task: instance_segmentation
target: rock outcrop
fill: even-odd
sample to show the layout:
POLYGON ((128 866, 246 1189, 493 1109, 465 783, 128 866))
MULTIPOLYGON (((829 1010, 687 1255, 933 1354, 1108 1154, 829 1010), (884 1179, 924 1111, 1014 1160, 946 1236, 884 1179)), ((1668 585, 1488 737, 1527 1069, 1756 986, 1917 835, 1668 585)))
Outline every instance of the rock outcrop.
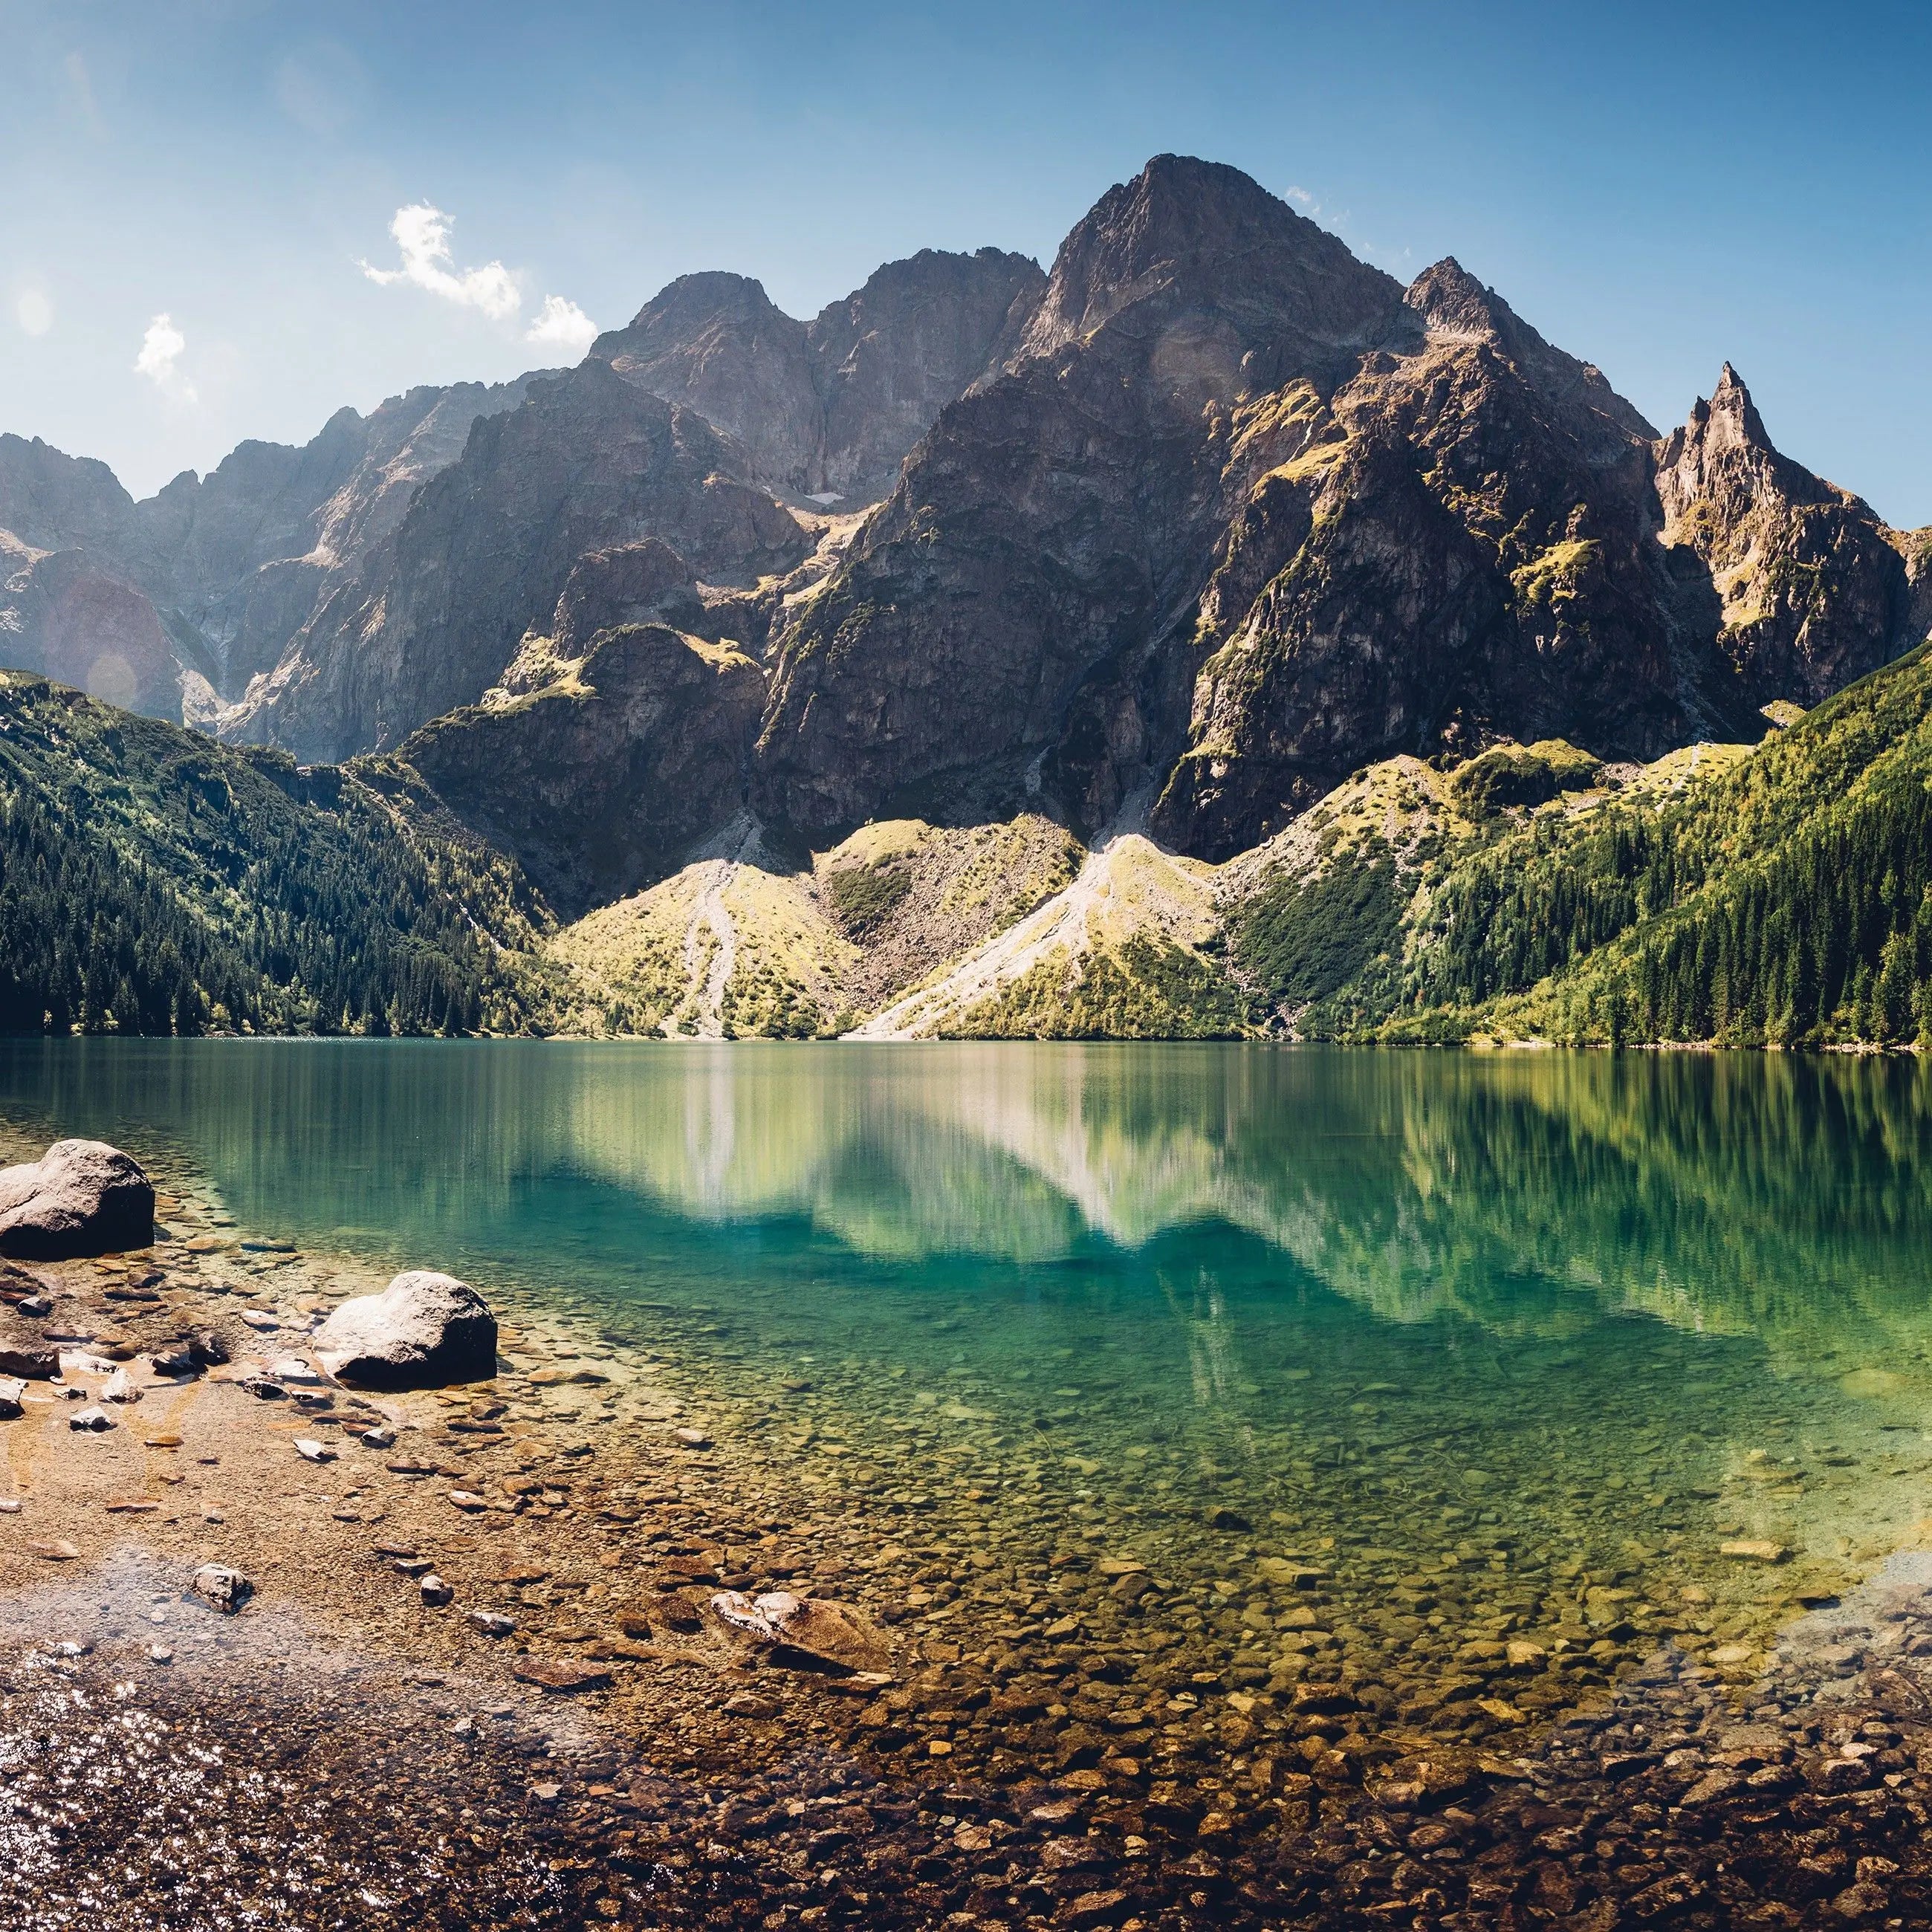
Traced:
POLYGON ((750 477, 782 492, 866 502, 888 488, 899 464, 943 406, 985 373, 1028 315, 1044 284, 1038 266, 1028 258, 986 248, 970 256, 928 250, 882 267, 860 289, 805 323, 782 314, 755 280, 716 272, 683 277, 654 297, 626 328, 601 337, 590 353, 632 382, 670 402, 697 410, 744 451, 750 477))
POLYGON ((338 1381, 374 1389, 398 1390, 488 1378, 496 1372, 496 1322, 485 1302, 469 1285, 444 1274, 413 1270, 397 1275, 380 1294, 355 1298, 340 1304, 315 1334, 316 1356, 326 1372, 338 1381))
MULTIPOLYGON (((412 735, 399 751, 458 818, 490 844, 515 856, 556 911, 571 917, 675 871, 689 848, 737 812, 743 800, 745 756, 757 727, 765 688, 760 667, 740 652, 654 624, 601 631, 573 658, 548 658, 536 688, 452 712, 412 735)), ((565 609, 560 646, 576 642, 565 609)))
POLYGON ((0 1255, 20 1259, 62 1260, 147 1246, 154 1239, 154 1192, 145 1173, 130 1155, 101 1142, 71 1139, 56 1142, 38 1161, 0 1169, 0 1255))
POLYGON ((1708 401, 1698 400, 1685 424, 1660 444, 1657 454, 1657 490, 1664 515, 1664 541, 1688 550, 1702 566, 1720 606, 1719 644, 1736 667, 1753 703, 1787 699, 1808 707, 1891 659, 1906 640, 1912 598, 1901 542, 1862 500, 1820 479, 1774 450, 1744 382, 1727 362, 1708 401))

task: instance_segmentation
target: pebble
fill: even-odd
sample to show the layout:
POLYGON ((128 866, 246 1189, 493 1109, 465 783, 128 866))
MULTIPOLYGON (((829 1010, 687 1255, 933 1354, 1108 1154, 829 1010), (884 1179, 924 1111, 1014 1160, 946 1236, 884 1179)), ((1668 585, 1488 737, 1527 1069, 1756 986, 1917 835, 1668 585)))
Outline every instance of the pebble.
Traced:
POLYGON ((297 1453, 309 1462, 320 1464, 331 1462, 336 1460, 336 1450, 324 1443, 313 1438, 296 1438, 292 1444, 297 1453))
POLYGON ((514 1633, 517 1627, 515 1619, 503 1612, 479 1609, 469 1612, 466 1620, 472 1628, 482 1636, 492 1640, 506 1638, 514 1633))
POLYGON ((453 1591, 440 1575, 431 1570, 423 1575, 419 1580, 419 1589, 422 1601, 427 1606, 440 1607, 447 1604, 452 1600, 453 1591))
POLYGON ((89 1405, 70 1415, 68 1425, 72 1430, 86 1432, 101 1432, 114 1428, 113 1420, 98 1406, 89 1405))

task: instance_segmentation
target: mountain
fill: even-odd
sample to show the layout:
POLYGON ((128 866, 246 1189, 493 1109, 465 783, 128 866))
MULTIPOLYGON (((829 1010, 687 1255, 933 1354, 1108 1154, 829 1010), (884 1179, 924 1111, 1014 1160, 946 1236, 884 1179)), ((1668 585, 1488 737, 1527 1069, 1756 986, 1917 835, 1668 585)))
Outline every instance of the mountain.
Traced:
POLYGON ((1130 795, 1151 796, 1150 829, 1178 850, 1219 860, 1265 838, 1362 763, 1396 754, 1467 756, 1492 739, 1578 736, 1610 756, 1646 758, 1697 734, 1735 735, 1768 698, 1810 701, 1915 640, 1901 542, 1862 503, 1776 454, 1733 376, 1684 433, 1664 442, 1594 368, 1553 348, 1452 260, 1403 289, 1233 170, 1166 156, 1104 198, 1064 244, 1042 301, 1004 371, 946 410, 828 585, 775 640, 772 703, 760 742, 755 794, 768 817, 829 829, 922 798, 1002 802, 1043 789, 1078 824, 1103 825, 1130 795), (1771 601, 1762 616, 1738 602, 1744 558, 1771 601))
POLYGON ((136 503, 102 464, 70 458, 40 442, 0 436, 0 560, 7 564, 0 630, 10 634, 8 661, 153 715, 206 724, 256 676, 272 667, 326 598, 396 526, 417 487, 458 456, 478 418, 515 406, 525 386, 516 382, 416 389, 364 416, 344 409, 304 448, 244 442, 205 478, 186 472, 152 497, 136 503))
MULTIPOLYGON (((1235 170, 1166 155, 1101 196, 1042 272, 1020 256, 920 253, 802 321, 739 274, 682 277, 570 370, 410 394, 334 418, 302 450, 256 443, 136 504, 102 466, 0 437, 0 635, 22 668, 314 764, 251 766, 287 794, 326 784, 422 852, 477 854, 523 922, 459 968, 442 1010, 544 1030, 1124 1035, 1708 1030, 1714 1038, 1864 1039, 1896 1006, 1912 860, 1912 651, 1932 627, 1932 532, 1904 532, 1780 453, 1734 370, 1667 436, 1452 258, 1402 286, 1235 170), (1874 704, 1858 772, 1906 772, 1847 832, 1804 760, 1874 704), (1768 844, 1762 799, 1805 803, 1816 845, 1768 844), (1725 891, 1761 862, 1756 938, 1725 891), (1690 963, 1642 950, 1668 929, 1700 934, 1690 963)), ((192 798, 152 794, 156 849, 188 836, 192 798)), ((63 782, 108 799, 124 782, 105 751, 63 782)), ((262 993, 260 1024, 306 1024, 294 994, 262 993)))

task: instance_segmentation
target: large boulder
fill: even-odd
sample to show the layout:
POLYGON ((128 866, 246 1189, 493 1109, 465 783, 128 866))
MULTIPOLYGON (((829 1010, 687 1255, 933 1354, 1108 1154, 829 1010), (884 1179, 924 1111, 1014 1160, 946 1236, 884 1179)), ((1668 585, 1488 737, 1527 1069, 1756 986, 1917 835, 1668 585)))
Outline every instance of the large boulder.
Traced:
POLYGON ((68 1139, 52 1144, 39 1161, 0 1169, 0 1256, 47 1261, 93 1256, 149 1245, 154 1239, 154 1192, 143 1171, 130 1156, 103 1142, 68 1139))
POLYGON ((382 1293, 345 1301, 326 1322, 314 1337, 316 1356, 327 1373, 338 1381, 378 1389, 394 1390, 489 1378, 495 1375, 497 1322, 484 1300, 467 1284, 441 1273, 413 1270, 396 1276, 382 1293))

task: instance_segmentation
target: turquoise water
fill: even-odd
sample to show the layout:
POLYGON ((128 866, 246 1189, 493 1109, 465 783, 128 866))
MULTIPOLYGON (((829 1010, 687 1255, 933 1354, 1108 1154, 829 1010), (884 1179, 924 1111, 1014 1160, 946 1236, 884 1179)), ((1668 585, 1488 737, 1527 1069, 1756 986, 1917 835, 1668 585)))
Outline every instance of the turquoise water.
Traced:
POLYGON ((1410 1054, 1214 1046, 647 1046, 552 1044, 78 1041, 0 1046, 0 1114, 40 1131, 97 1135, 200 1169, 243 1228, 377 1262, 440 1266, 593 1316, 611 1346, 672 1347, 692 1377, 746 1405, 777 1459, 868 1478, 883 1514, 921 1508, 935 1486, 968 1481, 1018 1538, 1070 1534, 1146 1559, 1177 1615, 1236 1644, 1256 1685, 1368 1666, 1417 1722, 1470 1646, 1516 1636, 1568 1663, 1518 1666, 1502 1705, 1524 1715, 1576 1696, 1667 1634, 1744 1671, 1778 1619, 1923 1530, 1932 1390, 1932 1075, 1915 1062, 1736 1056, 1410 1054), (1330 1659, 1286 1645, 1296 1591, 1320 1600, 1330 1659), (806 1420, 767 1400, 788 1381, 814 1390, 806 1420), (1736 1540, 1772 1545, 1775 1564, 1722 1555, 1736 1540))

